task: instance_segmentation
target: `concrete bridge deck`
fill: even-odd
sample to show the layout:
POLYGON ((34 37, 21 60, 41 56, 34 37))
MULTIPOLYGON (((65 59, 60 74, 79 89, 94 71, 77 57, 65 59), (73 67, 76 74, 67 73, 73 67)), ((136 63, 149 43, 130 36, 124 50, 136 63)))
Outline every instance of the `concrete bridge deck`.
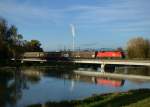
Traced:
POLYGON ((80 63, 95 64, 106 64, 104 65, 108 64, 121 65, 133 65, 146 66, 150 66, 150 60, 110 60, 96 59, 77 59, 72 62, 76 63, 80 63))

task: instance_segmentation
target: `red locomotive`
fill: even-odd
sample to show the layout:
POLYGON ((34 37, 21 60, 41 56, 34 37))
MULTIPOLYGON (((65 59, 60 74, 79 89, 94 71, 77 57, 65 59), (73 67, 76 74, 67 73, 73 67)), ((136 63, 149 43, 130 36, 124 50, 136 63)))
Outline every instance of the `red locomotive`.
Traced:
POLYGON ((98 53, 97 51, 96 58, 124 58, 124 53, 121 51, 99 51, 98 53))

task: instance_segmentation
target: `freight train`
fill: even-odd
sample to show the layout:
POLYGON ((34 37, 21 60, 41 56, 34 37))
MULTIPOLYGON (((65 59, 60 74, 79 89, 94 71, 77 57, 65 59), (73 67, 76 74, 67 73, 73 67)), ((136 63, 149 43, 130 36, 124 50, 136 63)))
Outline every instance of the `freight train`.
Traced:
POLYGON ((60 60, 75 59, 80 59, 78 58, 83 59, 121 59, 125 57, 125 56, 124 52, 116 50, 113 50, 109 51, 78 51, 70 52, 72 51, 66 52, 67 51, 63 52, 65 51, 59 52, 25 52, 22 57, 25 58, 37 58, 51 60, 60 60))

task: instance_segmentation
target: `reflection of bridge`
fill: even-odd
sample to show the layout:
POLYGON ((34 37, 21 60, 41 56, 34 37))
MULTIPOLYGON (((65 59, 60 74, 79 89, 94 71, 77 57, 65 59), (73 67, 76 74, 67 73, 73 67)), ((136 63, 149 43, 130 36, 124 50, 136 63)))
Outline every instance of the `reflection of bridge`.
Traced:
POLYGON ((150 60, 108 60, 94 59, 78 59, 73 61, 76 63, 81 63, 96 64, 107 64, 122 65, 137 65, 146 66, 150 66, 150 60))
POLYGON ((109 78, 124 79, 137 80, 141 80, 150 81, 150 77, 148 76, 133 75, 121 74, 112 73, 108 73, 104 72, 106 73, 100 72, 88 71, 84 71, 74 70, 74 73, 80 75, 88 76, 97 77, 108 77, 106 78, 110 77, 109 78))
MULTIPOLYGON (((101 64, 101 71, 104 72, 104 69, 105 65, 109 64, 110 65, 130 65, 145 66, 150 66, 150 60, 109 60, 95 59, 75 59, 68 62, 78 63, 91 64, 101 64)), ((21 59, 22 64, 24 62, 48 62, 48 60, 44 59, 29 58, 27 59, 21 59)))
POLYGON ((27 58, 25 59, 21 59, 22 64, 24 62, 47 62, 47 60, 45 59, 33 58, 27 58))

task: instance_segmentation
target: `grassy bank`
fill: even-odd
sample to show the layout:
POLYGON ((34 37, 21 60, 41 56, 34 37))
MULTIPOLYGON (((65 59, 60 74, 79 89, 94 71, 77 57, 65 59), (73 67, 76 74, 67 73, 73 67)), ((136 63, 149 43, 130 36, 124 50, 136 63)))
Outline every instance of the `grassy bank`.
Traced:
MULTIPOLYGON (((108 94, 99 95, 93 96, 89 98, 87 98, 83 100, 66 101, 58 102, 48 102, 43 106, 46 107, 123 107, 121 106, 128 107, 150 107, 150 89, 141 89, 137 90, 131 90, 127 92, 112 93, 108 94)), ((28 106, 29 107, 42 107, 42 105, 40 104, 37 104, 28 106)))

